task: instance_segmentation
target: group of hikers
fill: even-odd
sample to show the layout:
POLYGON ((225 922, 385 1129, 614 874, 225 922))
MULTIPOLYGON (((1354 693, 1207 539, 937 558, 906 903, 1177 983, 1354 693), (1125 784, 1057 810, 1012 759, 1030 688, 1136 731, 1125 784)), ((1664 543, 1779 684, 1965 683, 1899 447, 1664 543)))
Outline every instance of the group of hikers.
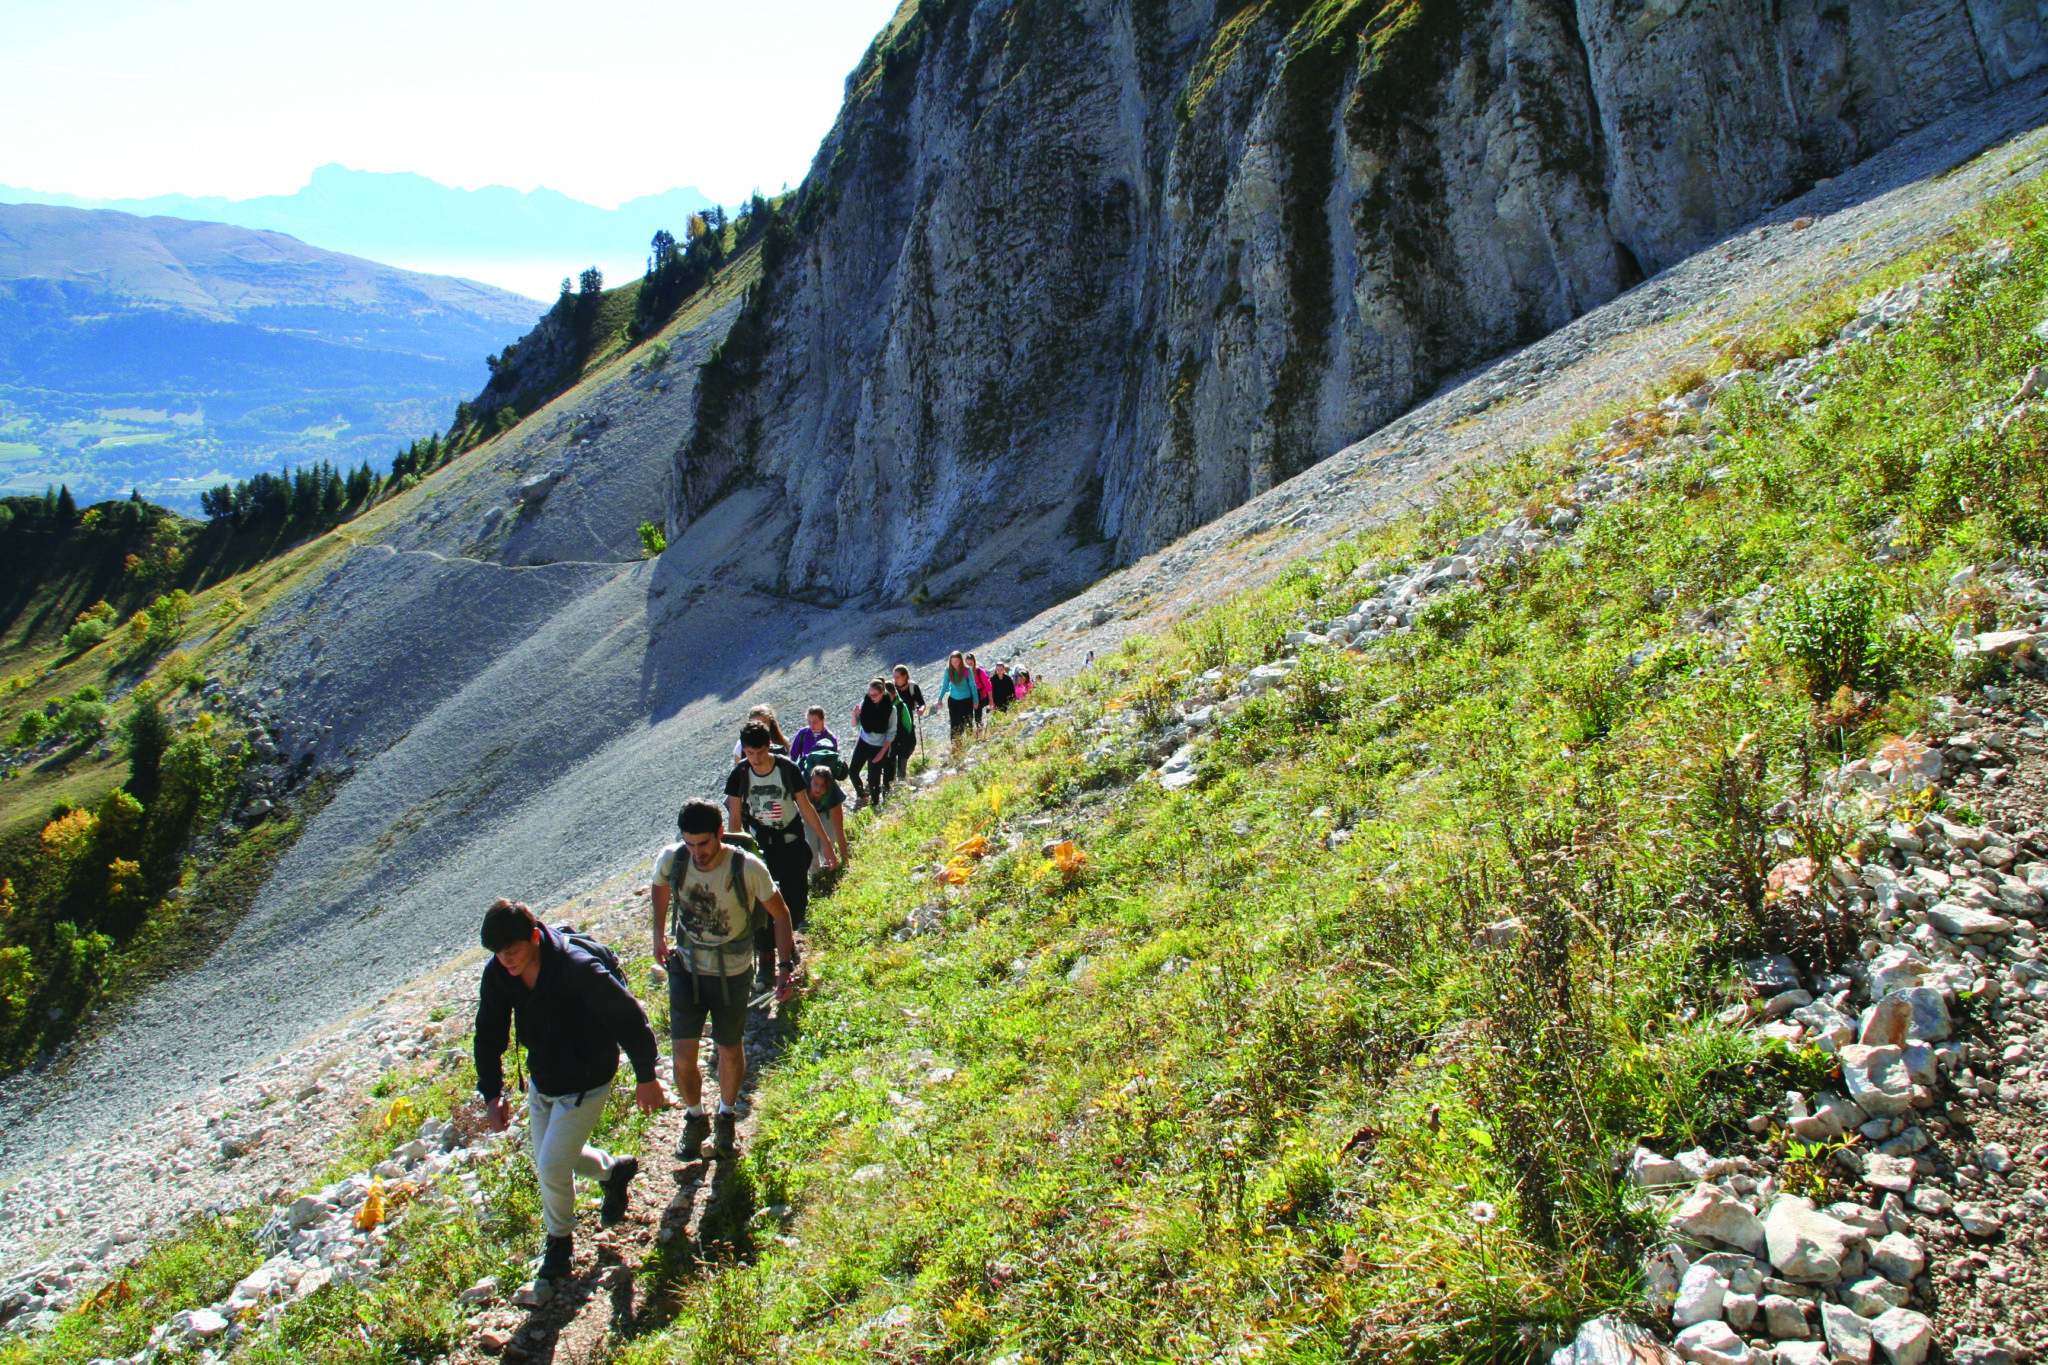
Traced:
MULTIPOLYGON (((907 772, 929 702, 905 665, 869 682, 849 717, 855 742, 845 758, 824 707, 813 705, 793 739, 785 736, 771 707, 753 707, 740 732, 720 805, 692 799, 677 814, 679 841, 662 848, 655 859, 649 915, 653 957, 666 970, 674 1089, 685 1109, 678 1158, 728 1159, 736 1154, 736 1106, 745 1076, 744 1031, 749 1009, 791 999, 800 962, 796 933, 806 925, 813 868, 831 872, 848 860, 843 781, 851 781, 858 805, 882 806, 907 772), (718 1101, 706 1104, 699 1041, 708 1022, 716 1059, 718 1101)), ((639 1161, 590 1146, 624 1051, 635 1075, 634 1102, 647 1113, 671 1103, 656 1073, 658 1050, 652 1027, 613 950, 583 933, 541 922, 527 906, 501 898, 485 912, 480 939, 491 956, 483 968, 474 1039, 477 1082, 489 1127, 502 1132, 511 1120, 502 1059, 514 1032, 526 1055, 526 1108, 546 1238, 538 1278, 559 1280, 572 1266, 576 1175, 598 1182, 604 1194, 600 1220, 607 1227, 625 1217, 639 1161)), ((970 653, 953 652, 937 690, 946 707, 954 745, 1032 691, 1030 674, 1001 663, 987 673, 970 653)))

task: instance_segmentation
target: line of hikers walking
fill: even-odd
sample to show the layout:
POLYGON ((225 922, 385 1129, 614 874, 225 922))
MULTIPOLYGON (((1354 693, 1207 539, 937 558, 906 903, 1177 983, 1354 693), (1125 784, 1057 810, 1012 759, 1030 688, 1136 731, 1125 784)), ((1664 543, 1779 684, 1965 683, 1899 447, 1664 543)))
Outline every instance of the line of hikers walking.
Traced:
MULTIPOLYGON (((677 813, 679 840, 658 851, 648 897, 652 957, 666 972, 674 1090, 685 1109, 678 1159, 724 1160, 736 1156, 736 1106, 745 1076, 744 1034, 748 1010, 793 998, 801 965, 796 934, 806 926, 812 871, 842 868, 848 859, 843 781, 851 781, 859 804, 880 808, 908 774, 921 718, 932 709, 906 665, 870 681, 851 712, 854 747, 845 759, 823 706, 812 705, 794 738, 785 736, 771 707, 754 706, 740 732, 720 804, 691 799, 677 813), (708 1022, 715 1056, 717 1100, 707 1104, 698 1050, 708 1022)), ((477 1082, 489 1127, 502 1132, 511 1122, 502 1058, 514 1035, 526 1056, 525 1101, 546 1239, 537 1277, 556 1281, 571 1270, 576 1176, 596 1181, 604 1193, 599 1221, 608 1227, 625 1217, 639 1162, 589 1145, 615 1080, 622 1049, 634 1070, 634 1102, 643 1113, 671 1107, 656 1070, 658 1050, 651 1024, 612 948, 567 926, 546 926, 524 905, 500 898, 485 912, 480 937, 491 956, 482 970, 474 1042, 477 1082)), ((953 652, 939 686, 956 752, 969 733, 1032 691, 1028 671, 981 670, 972 653, 953 652)))

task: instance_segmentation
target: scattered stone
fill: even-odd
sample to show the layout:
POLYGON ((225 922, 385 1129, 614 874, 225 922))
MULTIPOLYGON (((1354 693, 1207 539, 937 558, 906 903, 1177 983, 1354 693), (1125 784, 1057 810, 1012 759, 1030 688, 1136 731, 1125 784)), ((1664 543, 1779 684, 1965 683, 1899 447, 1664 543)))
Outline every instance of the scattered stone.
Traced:
POLYGON ((1948 1352, 1951 1365, 2016 1365, 2017 1353, 2013 1348, 2001 1342, 1971 1337, 1961 1337, 1948 1352))
POLYGON ((1729 1288, 1729 1281, 1713 1267, 1705 1264, 1696 1264, 1687 1271, 1680 1283, 1672 1309, 1672 1322, 1681 1328, 1701 1322, 1722 1319, 1724 1300, 1729 1288))
POLYGON ((1770 1259, 1785 1278, 1806 1283, 1833 1284, 1838 1280, 1851 1249, 1865 1240, 1861 1230, 1816 1210, 1808 1199, 1782 1194, 1772 1203, 1764 1225, 1770 1259))
POLYGON ((1908 1201, 1917 1211, 1939 1217, 1947 1215, 1954 1206, 1954 1197, 1941 1187, 1928 1183, 1920 1183, 1908 1196, 1908 1201))
POLYGON ((1837 1362, 1847 1362, 1851 1365, 1868 1365, 1872 1357, 1873 1338, 1868 1323, 1848 1306, 1824 1302, 1821 1306, 1823 1334, 1828 1348, 1837 1362))
POLYGON ((1774 1293, 1764 1296, 1760 1305, 1767 1333, 1775 1339, 1803 1340, 1809 1338, 1810 1332, 1800 1300, 1774 1293))
POLYGON ((1898 1285, 1908 1285, 1923 1272, 1926 1266, 1926 1256, 1919 1242, 1908 1235, 1893 1231, 1875 1243, 1871 1249, 1870 1263, 1881 1275, 1898 1285))
POLYGON ((1996 1235, 2003 1228, 2003 1218, 1992 1206, 1983 1203, 1967 1202, 1955 1204, 1953 1213, 1965 1232, 1972 1236, 1989 1238, 1996 1235))
MULTIPOLYGON (((1582 1325, 1573 1342, 1553 1354, 1550 1365, 1676 1365, 1676 1358, 1643 1327, 1617 1315, 1610 1314, 1595 1318, 1582 1325)), ((1010 1359, 1022 1360, 1021 1354, 1010 1359)))
POLYGON ((1883 1349, 1891 1365, 1922 1365, 1928 1354, 1934 1335, 1931 1322, 1923 1315, 1910 1309, 1893 1308, 1869 1323, 1871 1338, 1883 1349))
POLYGON ((1905 1068, 1902 1048, 1895 1046, 1866 1046, 1853 1044, 1840 1050, 1843 1077, 1852 1098, 1863 1110, 1874 1116, 1904 1115, 1912 1106, 1912 1082, 1905 1068))
POLYGON ((1701 1183, 1669 1218, 1670 1227, 1682 1236, 1700 1241, 1711 1241, 1754 1255, 1762 1254, 1765 1247, 1764 1227, 1752 1212, 1736 1198, 1717 1186, 1701 1183))
POLYGON ((1680 1162, 1662 1156, 1644 1147, 1638 1146, 1632 1155, 1630 1165, 1630 1180, 1637 1188, 1654 1188, 1692 1183, 1694 1178, 1680 1162))
POLYGON ((1710 1321, 1696 1324, 1678 1333, 1672 1344, 1677 1356, 1696 1365, 1749 1365, 1749 1348, 1724 1322, 1710 1321))
POLYGON ((1910 1157, 1896 1157, 1874 1152, 1864 1157, 1863 1183, 1879 1189, 1903 1193, 1911 1189, 1915 1181, 1915 1164, 1910 1157))

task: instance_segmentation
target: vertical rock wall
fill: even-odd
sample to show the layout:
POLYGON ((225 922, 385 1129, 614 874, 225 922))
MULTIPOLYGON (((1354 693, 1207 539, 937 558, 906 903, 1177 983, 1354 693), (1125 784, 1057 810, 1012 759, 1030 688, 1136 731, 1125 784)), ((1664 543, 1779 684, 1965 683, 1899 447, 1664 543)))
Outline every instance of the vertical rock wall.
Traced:
POLYGON ((908 0, 849 81, 846 105, 799 197, 796 239, 727 343, 737 362, 678 455, 678 522, 688 522, 738 480, 766 481, 786 494, 795 519, 781 588, 845 595, 943 585, 972 549, 1014 535, 1016 562, 1052 560, 1105 540, 1122 560, 1158 547, 1369 432, 1469 365, 1550 330, 1905 133, 2042 66, 2048 47, 2039 6, 2014 0, 1391 0, 908 0))

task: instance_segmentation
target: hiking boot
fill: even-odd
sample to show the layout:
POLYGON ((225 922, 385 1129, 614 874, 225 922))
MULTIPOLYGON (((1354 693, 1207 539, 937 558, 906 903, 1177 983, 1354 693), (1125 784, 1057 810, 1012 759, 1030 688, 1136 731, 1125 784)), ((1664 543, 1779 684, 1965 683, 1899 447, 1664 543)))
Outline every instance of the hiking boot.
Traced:
POLYGON ((565 1278, 570 1274, 573 1251, 573 1238, 567 1235, 558 1237, 550 1236, 546 1238, 545 1251, 536 1273, 536 1278, 551 1281, 565 1278))
POLYGON ((706 1115, 700 1113, 686 1116, 682 1134, 677 1151, 678 1159, 686 1161, 698 1160, 702 1155, 702 1150, 711 1130, 710 1121, 706 1115))
POLYGON ((616 1161, 610 1175, 602 1184, 604 1194, 600 1216, 601 1225, 609 1227, 624 1219, 628 1208, 630 1183, 638 1174, 639 1164, 636 1158, 628 1156, 616 1161))
POLYGON ((728 1160, 736 1155, 736 1116, 731 1110, 721 1110, 714 1118, 713 1137, 708 1145, 708 1155, 719 1160, 728 1160))

